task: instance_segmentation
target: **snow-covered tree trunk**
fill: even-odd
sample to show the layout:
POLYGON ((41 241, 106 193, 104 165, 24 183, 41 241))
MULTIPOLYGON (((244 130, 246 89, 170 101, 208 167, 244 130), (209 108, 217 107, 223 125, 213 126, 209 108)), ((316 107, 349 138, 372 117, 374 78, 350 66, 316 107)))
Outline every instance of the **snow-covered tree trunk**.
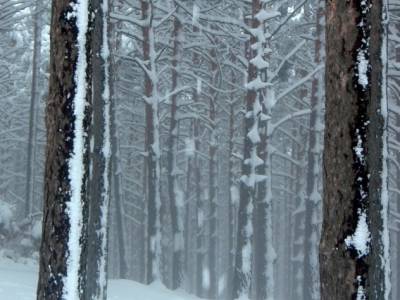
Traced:
MULTIPOLYGON (((322 134, 322 127, 323 86, 322 70, 312 80, 311 95, 310 133, 309 133, 307 160, 307 177, 305 207, 305 226, 304 255, 304 280, 303 285, 304 299, 317 300, 320 298, 318 255, 319 225, 318 217, 322 196, 319 192, 318 182, 322 172, 320 168, 320 162, 322 154, 322 144, 321 140, 322 134)), ((316 1, 316 18, 315 62, 316 66, 322 63, 323 51, 322 47, 324 28, 324 1, 316 1)))
POLYGON ((110 83, 109 64, 108 15, 108 0, 90 0, 90 8, 92 20, 92 32, 91 45, 92 76, 91 85, 92 120, 90 132, 91 147, 90 160, 89 195, 89 212, 87 253, 86 288, 85 299, 102 300, 106 300, 107 272, 108 230, 110 187, 111 129, 110 83))
POLYGON ((160 174, 161 170, 160 163, 160 158, 159 117, 158 75, 156 63, 157 57, 155 46, 155 34, 153 24, 153 5, 151 1, 147 0, 142 0, 141 5, 142 17, 144 26, 142 27, 143 39, 143 60, 145 77, 144 90, 145 112, 146 125, 145 130, 146 174, 147 178, 145 183, 146 189, 147 219, 147 244, 146 248, 147 254, 146 263, 147 265, 145 282, 150 283, 157 279, 161 279, 160 267, 161 261, 161 218, 160 213, 161 209, 160 188, 160 174))
POLYGON ((178 175, 177 156, 178 124, 177 116, 178 104, 178 96, 176 92, 179 82, 178 63, 179 55, 181 55, 181 37, 182 25, 176 16, 173 23, 173 33, 172 37, 173 41, 172 68, 172 86, 171 91, 172 95, 170 101, 170 122, 168 148, 168 187, 171 223, 172 227, 172 258, 171 265, 172 269, 170 281, 171 281, 171 288, 176 289, 180 287, 182 278, 183 254, 183 221, 181 218, 182 195, 180 193, 177 179, 178 175))
POLYGON ((90 41, 89 2, 84 0, 78 2, 70 0, 58 0, 53 2, 52 10, 51 37, 50 81, 46 120, 47 130, 47 140, 45 182, 45 195, 43 212, 42 241, 40 256, 40 268, 37 295, 37 299, 82 299, 85 285, 86 253, 88 206, 88 189, 87 185, 89 169, 89 152, 90 102, 91 98, 90 87, 91 76, 89 51, 90 41))
POLYGON ((267 179, 267 172, 270 166, 270 157, 267 151, 267 140, 269 135, 267 129, 267 122, 269 118, 266 113, 269 107, 267 87, 269 86, 266 76, 266 70, 269 65, 265 60, 268 53, 266 46, 268 34, 264 23, 278 14, 267 10, 265 1, 259 0, 253 0, 251 5, 252 9, 251 29, 249 31, 250 41, 246 43, 246 57, 249 63, 248 69, 245 122, 245 133, 239 208, 237 244, 236 251, 234 281, 234 299, 244 296, 260 299, 266 298, 269 292, 273 298, 273 293, 271 285, 266 286, 267 266, 267 257, 270 244, 267 248, 267 230, 271 239, 272 237, 267 225, 272 225, 267 220, 272 198, 271 187, 266 186, 273 181, 267 179))
POLYGON ((382 42, 384 33, 382 24, 383 6, 382 1, 364 1, 354 0, 347 2, 335 1, 327 2, 327 18, 326 105, 326 123, 324 157, 325 180, 324 185, 324 215, 322 237, 320 247, 321 299, 389 299, 390 286, 389 275, 387 212, 387 174, 386 161, 387 157, 386 132, 386 88, 383 61, 386 55, 386 43, 382 42))

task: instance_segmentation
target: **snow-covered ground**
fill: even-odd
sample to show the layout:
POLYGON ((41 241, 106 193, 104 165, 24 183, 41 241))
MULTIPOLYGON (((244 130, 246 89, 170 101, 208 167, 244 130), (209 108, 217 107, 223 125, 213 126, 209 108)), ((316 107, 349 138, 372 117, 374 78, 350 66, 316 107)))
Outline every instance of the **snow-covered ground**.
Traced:
MULTIPOLYGON (((10 259, 6 258, 0 256, 0 299, 9 300, 32 300, 36 299, 35 294, 36 290, 37 270, 37 265, 31 261, 20 262, 16 263, 10 259)), ((200 300, 182 291, 177 291, 173 292, 168 290, 159 283, 152 284, 151 286, 147 286, 128 280, 110 280, 108 290, 108 300, 129 300, 133 299, 152 300, 200 300)))

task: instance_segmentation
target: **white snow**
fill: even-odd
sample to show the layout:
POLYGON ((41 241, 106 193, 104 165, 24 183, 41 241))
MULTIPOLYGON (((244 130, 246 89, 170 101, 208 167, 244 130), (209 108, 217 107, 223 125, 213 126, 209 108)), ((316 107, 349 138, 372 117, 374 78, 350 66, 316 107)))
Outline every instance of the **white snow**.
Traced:
POLYGON ((195 3, 193 6, 192 17, 192 25, 198 25, 199 18, 200 14, 200 10, 199 5, 198 7, 195 3))
POLYGON ((353 149, 357 157, 360 162, 360 163, 364 164, 364 150, 362 138, 359 133, 359 131, 360 130, 356 129, 357 135, 357 144, 353 149))
POLYGON ((42 224, 41 220, 39 220, 34 222, 32 227, 31 232, 33 238, 39 240, 41 238, 42 234, 42 224))
POLYGON ((256 18, 262 23, 270 19, 280 16, 280 14, 279 12, 274 10, 270 10, 262 9, 255 15, 255 19, 256 18))
POLYGON ((78 55, 76 67, 76 72, 74 80, 76 87, 73 103, 73 113, 75 117, 74 127, 73 152, 69 161, 69 176, 71 192, 70 200, 67 204, 67 211, 69 216, 70 228, 68 243, 67 274, 64 279, 63 293, 66 300, 79 299, 78 286, 79 288, 79 270, 81 253, 80 240, 82 228, 82 189, 84 174, 84 170, 85 134, 83 121, 85 116, 86 96, 86 90, 87 86, 86 77, 87 64, 86 45, 86 35, 88 27, 88 0, 80 0, 73 6, 73 13, 76 17, 76 22, 78 29, 77 41, 78 55))
POLYGON ((0 199, 0 227, 4 227, 5 228, 3 229, 10 230, 14 213, 14 209, 11 205, 4 201, 1 201, 0 199))
POLYGON ((388 118, 387 77, 388 60, 387 53, 387 28, 386 23, 389 16, 387 15, 388 9, 388 3, 385 1, 385 6, 382 12, 382 20, 384 31, 382 35, 383 41, 382 40, 381 59, 383 65, 382 72, 382 82, 381 89, 382 87, 381 106, 381 113, 384 120, 384 129, 382 138, 383 140, 382 150, 383 154, 382 164, 382 171, 381 178, 382 182, 381 195, 383 228, 381 235, 383 247, 382 264, 384 269, 385 283, 385 296, 384 300, 388 300, 390 298, 391 286, 391 276, 390 255, 389 251, 390 247, 389 228, 388 220, 389 202, 388 177, 388 162, 389 158, 388 141, 388 118))
POLYGON ((200 77, 197 77, 196 91, 197 95, 200 95, 202 92, 202 81, 200 77))
POLYGON ((359 275, 357 278, 358 283, 357 296, 356 300, 366 300, 366 296, 364 288, 362 284, 361 283, 361 278, 359 275))
POLYGON ((185 153, 187 157, 193 157, 195 153, 195 143, 194 139, 190 138, 186 138, 185 141, 185 153))
POLYGON ((347 247, 354 247, 358 254, 358 257, 362 257, 368 255, 369 251, 369 246, 371 238, 370 232, 368 228, 367 220, 365 211, 359 214, 359 216, 357 226, 355 231, 353 235, 352 236, 348 236, 345 240, 347 247))
POLYGON ((103 34, 102 41, 101 56, 105 64, 104 67, 104 89, 102 95, 104 103, 104 110, 103 114, 104 118, 104 137, 102 151, 104 159, 103 184, 103 194, 102 196, 103 200, 101 204, 101 228, 97 234, 99 235, 101 242, 101 250, 102 254, 98 263, 99 265, 99 278, 98 278, 100 290, 98 295, 99 299, 103 299, 107 283, 107 251, 108 225, 110 193, 110 184, 109 180, 111 152, 111 122, 110 88, 109 71, 109 57, 110 53, 108 41, 108 21, 107 17, 108 13, 108 0, 103 0, 102 4, 103 22, 103 34))
POLYGON ((366 88, 367 87, 369 82, 367 72, 368 72, 369 62, 365 55, 365 51, 361 50, 360 50, 357 56, 358 66, 358 83, 364 88, 366 88))
MULTIPOLYGON (((38 267, 34 262, 30 261, 21 262, 17 263, 8 258, 0 257, 0 299, 9 300, 32 300, 36 299, 36 291, 38 267)), ((160 283, 155 283, 149 286, 146 286, 136 282, 128 280, 109 280, 108 287, 108 300, 130 300, 134 299, 147 300, 198 300, 200 299, 188 294, 182 290, 172 291, 168 290, 160 283)))
POLYGON ((202 271, 202 286, 204 290, 208 290, 210 286, 210 272, 208 268, 204 267, 202 271))

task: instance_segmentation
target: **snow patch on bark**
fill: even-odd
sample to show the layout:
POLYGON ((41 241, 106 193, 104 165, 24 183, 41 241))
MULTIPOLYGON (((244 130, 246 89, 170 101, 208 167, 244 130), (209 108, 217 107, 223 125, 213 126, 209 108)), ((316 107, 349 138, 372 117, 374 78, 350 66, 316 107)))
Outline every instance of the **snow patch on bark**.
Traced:
POLYGON ((369 82, 367 73, 369 68, 369 61, 366 57, 366 55, 365 51, 361 50, 360 50, 357 56, 358 66, 358 83, 365 89, 368 85, 369 82))
POLYGON ((371 237, 367 222, 367 217, 365 212, 363 212, 359 214, 359 216, 357 226, 355 231, 353 235, 346 238, 345 241, 347 247, 352 247, 357 251, 359 259, 360 258, 369 254, 369 248, 371 237))
POLYGON ((381 195, 382 211, 381 211, 383 223, 382 226, 383 226, 381 235, 383 248, 382 263, 382 267, 384 271, 385 281, 385 289, 384 300, 389 300, 391 291, 390 264, 390 254, 389 252, 390 246, 388 218, 389 202, 388 179, 388 161, 389 157, 388 144, 388 109, 387 86, 387 64, 388 60, 387 53, 387 26, 386 24, 388 16, 388 3, 384 0, 382 15, 383 30, 382 39, 381 59, 382 63, 382 73, 381 96, 381 112, 384 122, 383 134, 382 138, 383 142, 382 147, 382 151, 383 155, 382 160, 382 171, 381 178, 382 182, 381 195))
POLYGON ((86 35, 88 28, 88 0, 79 0, 73 7, 73 14, 76 18, 76 24, 78 31, 77 41, 78 55, 76 66, 76 71, 74 80, 76 85, 75 95, 73 101, 74 128, 73 147, 72 155, 68 162, 69 166, 70 196, 70 200, 67 204, 67 213, 69 218, 70 228, 68 240, 67 274, 64 278, 63 295, 66 300, 79 299, 79 288, 81 249, 80 241, 82 230, 83 216, 82 197, 83 191, 82 189, 84 177, 84 164, 85 142, 86 133, 84 127, 85 110, 87 89, 86 74, 87 69, 86 40, 86 35))
POLYGON ((101 230, 97 233, 101 238, 101 255, 99 263, 99 276, 98 280, 100 289, 99 295, 99 299, 105 299, 107 280, 107 239, 108 233, 107 228, 109 212, 110 190, 109 174, 110 170, 111 148, 111 127, 110 120, 111 110, 110 103, 109 57, 110 53, 108 41, 108 0, 102 0, 102 14, 103 19, 101 56, 104 63, 104 88, 102 96, 104 103, 104 110, 103 114, 104 120, 104 132, 102 152, 104 160, 103 187, 103 194, 102 196, 103 200, 101 206, 101 230))

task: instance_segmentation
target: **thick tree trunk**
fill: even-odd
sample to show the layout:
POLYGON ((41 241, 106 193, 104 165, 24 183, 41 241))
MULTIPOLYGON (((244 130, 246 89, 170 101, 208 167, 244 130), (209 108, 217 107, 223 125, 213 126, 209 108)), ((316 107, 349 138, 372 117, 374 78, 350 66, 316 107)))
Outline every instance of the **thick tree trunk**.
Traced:
POLYGON ((83 17, 89 14, 88 1, 81 1, 78 6, 71 0, 53 0, 51 28, 51 53, 49 95, 46 115, 47 137, 45 180, 45 195, 43 213, 42 240, 37 298, 51 300, 82 298, 85 285, 87 225, 88 211, 87 185, 89 160, 89 150, 88 131, 90 124, 90 88, 86 83, 91 81, 90 62, 87 52, 90 48, 90 35, 87 31, 90 26, 83 17))
POLYGON ((385 173, 383 154, 385 143, 384 138, 384 121, 381 115, 386 108, 381 106, 382 90, 382 65, 381 58, 382 36, 382 1, 340 1, 336 0, 327 2, 327 20, 326 103, 326 122, 324 160, 324 217, 320 251, 321 299, 349 299, 360 298, 363 293, 369 299, 388 299, 388 267, 386 245, 386 197, 382 196, 386 183, 380 175, 385 173))

